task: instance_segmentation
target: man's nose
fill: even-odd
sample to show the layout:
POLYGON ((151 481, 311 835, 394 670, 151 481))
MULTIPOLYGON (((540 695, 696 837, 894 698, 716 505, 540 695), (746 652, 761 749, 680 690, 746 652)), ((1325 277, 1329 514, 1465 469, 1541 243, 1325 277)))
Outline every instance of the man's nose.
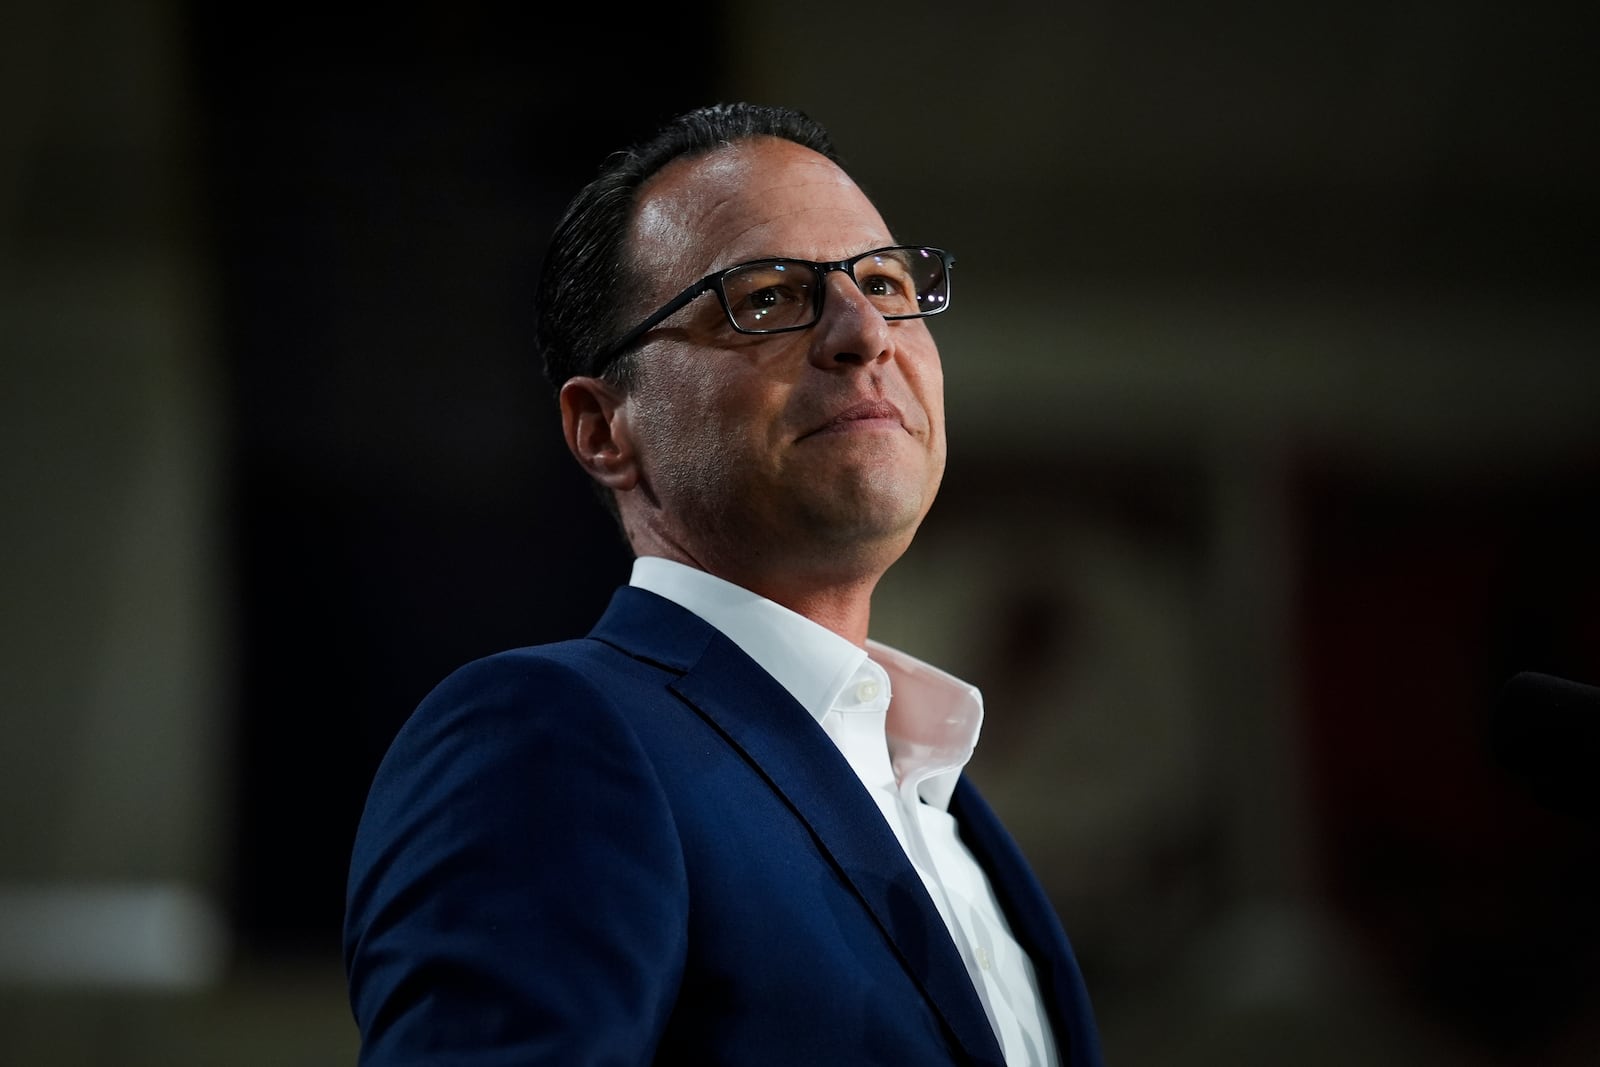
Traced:
POLYGON ((820 320, 815 327, 811 359, 818 367, 829 368, 842 365, 865 365, 888 358, 891 348, 891 334, 887 320, 846 271, 839 270, 828 273, 820 320))

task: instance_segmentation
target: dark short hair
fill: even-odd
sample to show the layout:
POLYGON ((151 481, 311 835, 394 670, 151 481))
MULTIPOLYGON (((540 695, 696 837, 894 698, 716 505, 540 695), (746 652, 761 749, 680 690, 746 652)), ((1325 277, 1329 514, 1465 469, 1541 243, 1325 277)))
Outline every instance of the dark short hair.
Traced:
MULTIPOLYGON (((766 135, 790 140, 839 162, 827 130, 806 114, 792 108, 737 102, 703 106, 670 119, 645 140, 609 156, 593 179, 570 200, 549 241, 535 289, 534 339, 548 380, 558 390, 570 377, 595 373, 597 360, 632 323, 620 319, 636 303, 626 297, 643 281, 631 271, 625 242, 638 189, 675 158, 705 155, 718 147, 766 135)), ((632 352, 620 355, 605 371, 604 378, 623 387, 631 386, 636 365, 632 352)))

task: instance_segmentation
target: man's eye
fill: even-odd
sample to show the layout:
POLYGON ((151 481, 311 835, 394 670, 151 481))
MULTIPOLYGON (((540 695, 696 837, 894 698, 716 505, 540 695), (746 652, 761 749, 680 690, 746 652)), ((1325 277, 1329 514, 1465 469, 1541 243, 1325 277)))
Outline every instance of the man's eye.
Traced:
POLYGON ((746 297, 745 302, 748 307, 757 310, 770 309, 794 298, 778 287, 767 287, 752 292, 746 297))
POLYGON ((899 298, 906 297, 916 290, 911 278, 903 272, 889 271, 874 274, 861 279, 860 286, 863 293, 871 297, 899 298))
POLYGON ((809 315, 813 305, 812 292, 792 279, 780 275, 778 279, 764 285, 759 284, 728 293, 728 305, 733 320, 738 327, 745 330, 769 330, 790 328, 797 325, 809 315))
POLYGON ((800 291, 792 285, 769 285, 749 290, 738 297, 733 303, 735 315, 741 319, 746 315, 769 316, 778 312, 788 314, 801 307, 809 307, 810 301, 809 295, 800 291))

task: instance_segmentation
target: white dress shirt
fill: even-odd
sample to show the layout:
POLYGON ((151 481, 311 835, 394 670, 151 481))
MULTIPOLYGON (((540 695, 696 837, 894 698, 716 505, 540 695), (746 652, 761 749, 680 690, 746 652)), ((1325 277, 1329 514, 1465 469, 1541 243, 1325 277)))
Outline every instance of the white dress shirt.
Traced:
POLYGON ((948 805, 957 780, 975 748, 983 716, 981 693, 973 686, 901 652, 870 640, 864 649, 789 609, 698 569, 657 557, 636 558, 630 583, 672 600, 712 624, 773 676, 814 717, 850 763, 918 872, 961 954, 1010 1067, 1054 1067, 1060 1062, 1032 963, 1012 935, 987 878, 962 841, 948 805))

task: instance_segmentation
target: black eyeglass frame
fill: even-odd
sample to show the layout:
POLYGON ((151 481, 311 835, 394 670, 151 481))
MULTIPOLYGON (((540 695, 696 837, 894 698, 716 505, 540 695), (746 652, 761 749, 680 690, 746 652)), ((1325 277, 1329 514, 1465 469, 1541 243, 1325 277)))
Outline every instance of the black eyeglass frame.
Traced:
POLYGON ((942 260, 944 271, 944 300, 936 307, 906 314, 884 315, 885 321, 928 317, 945 311, 950 303, 950 274, 955 262, 954 256, 944 249, 921 245, 892 245, 875 248, 843 260, 819 262, 787 257, 766 257, 736 264, 714 272, 687 287, 606 349, 592 364, 592 375, 599 376, 618 358, 661 322, 708 291, 716 293, 729 323, 736 332, 749 335, 775 334, 809 329, 821 320, 826 284, 826 274, 840 270, 859 286, 854 273, 855 265, 866 258, 888 252, 906 251, 930 253, 942 260), (725 277, 740 270, 766 263, 791 263, 809 267, 816 271, 819 281, 815 290, 813 314, 810 320, 802 324, 768 328, 748 328, 738 324, 729 305, 723 282, 725 277))

